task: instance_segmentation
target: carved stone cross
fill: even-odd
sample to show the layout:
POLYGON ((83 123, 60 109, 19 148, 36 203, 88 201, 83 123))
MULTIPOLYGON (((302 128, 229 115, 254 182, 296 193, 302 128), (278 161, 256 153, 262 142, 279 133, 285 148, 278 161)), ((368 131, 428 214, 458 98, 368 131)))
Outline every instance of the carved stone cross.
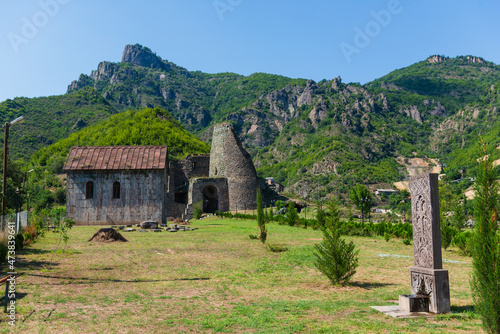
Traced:
POLYGON ((450 304, 448 271, 441 268, 442 266, 439 199, 438 175, 430 173, 416 176, 411 178, 410 183, 412 214, 414 253, 414 266, 410 267, 411 283, 411 292, 415 295, 429 296, 429 311, 433 313, 447 313, 451 311, 450 304))

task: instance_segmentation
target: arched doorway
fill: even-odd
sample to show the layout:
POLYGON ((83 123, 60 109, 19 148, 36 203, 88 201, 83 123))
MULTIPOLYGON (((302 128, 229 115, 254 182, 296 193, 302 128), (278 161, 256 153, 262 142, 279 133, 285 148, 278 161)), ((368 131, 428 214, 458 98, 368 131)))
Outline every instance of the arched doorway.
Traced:
POLYGON ((207 185, 203 190, 203 212, 206 213, 215 213, 218 209, 218 191, 216 187, 212 185, 207 185))

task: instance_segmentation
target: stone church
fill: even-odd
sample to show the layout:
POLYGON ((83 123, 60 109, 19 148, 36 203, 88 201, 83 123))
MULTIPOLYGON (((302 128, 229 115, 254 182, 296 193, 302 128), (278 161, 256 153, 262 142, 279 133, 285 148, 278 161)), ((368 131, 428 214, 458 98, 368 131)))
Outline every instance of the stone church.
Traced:
POLYGON ((135 224, 147 220, 151 220, 165 223, 168 217, 182 217, 186 219, 193 217, 193 205, 199 204, 205 213, 210 213, 241 209, 252 209, 256 207, 256 190, 258 185, 256 172, 250 156, 242 146, 230 123, 215 125, 210 155, 193 155, 179 161, 168 161, 168 146, 138 146, 72 147, 64 167, 67 177, 67 217, 73 219, 79 225, 135 224))

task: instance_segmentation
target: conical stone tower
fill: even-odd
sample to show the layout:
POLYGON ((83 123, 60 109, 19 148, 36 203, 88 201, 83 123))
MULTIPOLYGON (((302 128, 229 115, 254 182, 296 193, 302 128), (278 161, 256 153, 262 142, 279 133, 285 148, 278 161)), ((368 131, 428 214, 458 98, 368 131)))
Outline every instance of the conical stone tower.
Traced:
POLYGON ((230 210, 253 209, 256 207, 256 191, 258 184, 256 171, 249 153, 243 147, 230 123, 222 123, 214 127, 210 157, 210 162, 209 177, 213 178, 220 177, 227 178, 229 203, 230 210))

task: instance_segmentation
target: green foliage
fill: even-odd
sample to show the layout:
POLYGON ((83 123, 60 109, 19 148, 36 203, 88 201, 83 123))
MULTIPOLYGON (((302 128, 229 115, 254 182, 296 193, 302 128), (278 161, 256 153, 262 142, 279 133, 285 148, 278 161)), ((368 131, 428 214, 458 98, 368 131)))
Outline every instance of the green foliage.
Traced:
POLYGON ((259 238, 262 243, 265 244, 267 236, 266 223, 263 209, 262 204, 262 198, 260 188, 258 188, 257 191, 257 196, 256 200, 257 206, 257 221, 260 234, 259 233, 259 238))
POLYGON ((276 253, 283 252, 287 251, 288 249, 285 245, 273 243, 267 243, 266 245, 267 249, 271 251, 276 253))
POLYGON ((326 225, 326 214, 324 210, 323 211, 322 203, 318 201, 317 203, 316 222, 315 226, 321 229, 324 229, 326 225))
POLYGON ((389 242, 391 238, 391 234, 387 232, 384 232, 384 240, 387 242, 389 242))
POLYGON ((460 203, 456 202, 455 203, 452 207, 453 207, 453 215, 450 220, 452 226, 459 232, 464 228, 466 221, 467 218, 465 214, 463 206, 460 203))
POLYGON ((474 305, 482 320, 483 328, 486 332, 493 333, 500 333, 500 247, 498 246, 500 242, 497 217, 498 211, 498 197, 499 186, 497 182, 497 174, 493 166, 491 158, 486 156, 486 151, 484 148, 484 155, 479 164, 476 182, 474 188, 476 192, 474 216, 476 224, 476 232, 474 233, 472 247, 473 266, 471 284, 474 300, 474 305))
POLYGON ((179 122, 174 120, 167 111, 159 108, 147 108, 140 110, 131 110, 114 116, 73 134, 67 138, 39 151, 33 155, 32 160, 35 164, 46 165, 57 164, 62 158, 66 158, 71 146, 104 146, 127 145, 167 145, 171 157, 183 157, 188 154, 209 153, 209 147, 186 131, 179 122))
POLYGON ((23 248, 24 242, 24 238, 23 233, 19 232, 21 233, 16 234, 15 239, 15 249, 16 251, 24 249, 23 248))
POLYGON ((336 206, 332 203, 329 207, 329 213, 331 218, 323 231, 323 241, 319 244, 315 244, 315 260, 314 264, 330 281, 334 285, 346 285, 355 273, 358 266, 358 260, 357 256, 359 251, 355 250, 354 242, 347 243, 341 236, 340 223, 336 206))
POLYGON ((284 202, 281 200, 277 200, 275 203, 275 205, 278 212, 281 208, 285 207, 284 206, 284 202))
POLYGON ((288 207, 287 220, 289 226, 295 226, 299 221, 299 217, 296 207, 295 209, 295 204, 294 202, 290 200, 288 203, 288 207))
POLYGON ((457 231, 454 227, 449 225, 446 221, 444 223, 442 220, 440 228, 441 232, 441 246, 446 250, 452 243, 453 238, 454 238, 457 233, 457 231))
POLYGON ((199 219, 202 217, 203 211, 203 202, 201 201, 197 201, 199 202, 193 203, 193 216, 195 219, 199 219))
POLYGON ((452 241, 453 244, 459 248, 461 255, 467 256, 471 256, 473 233, 470 231, 463 231, 458 233, 454 236, 454 237, 452 241))
POLYGON ((360 211, 362 215, 362 219, 364 222, 364 217, 369 214, 370 210, 374 204, 372 196, 368 188, 362 184, 358 184, 350 189, 349 194, 349 198, 351 201, 360 211))

